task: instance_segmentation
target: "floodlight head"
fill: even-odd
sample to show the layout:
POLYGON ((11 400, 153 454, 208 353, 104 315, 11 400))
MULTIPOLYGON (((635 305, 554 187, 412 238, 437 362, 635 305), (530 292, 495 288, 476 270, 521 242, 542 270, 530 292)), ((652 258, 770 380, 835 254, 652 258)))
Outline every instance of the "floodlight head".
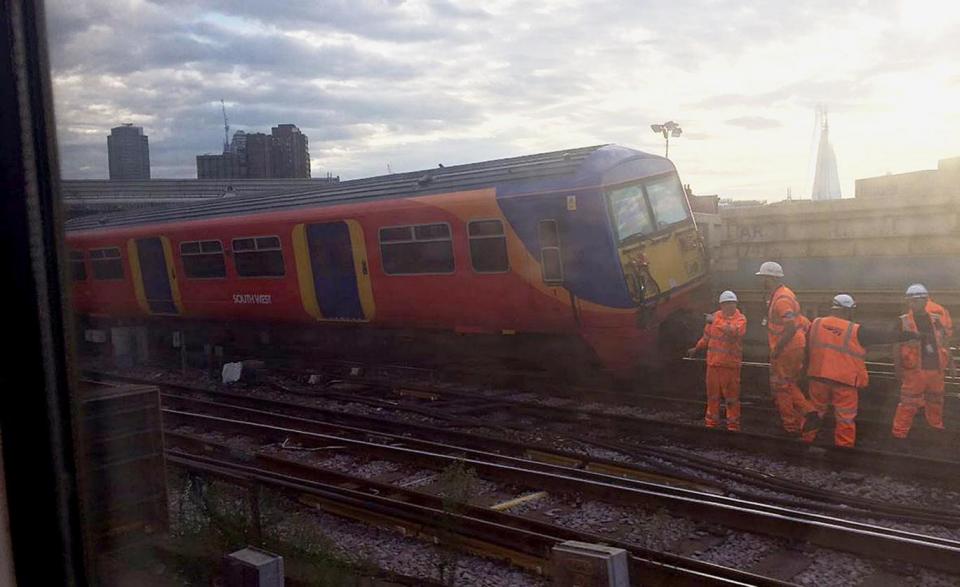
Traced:
POLYGON ((673 137, 677 137, 681 136, 682 133, 682 129, 678 126, 672 130, 671 134, 673 137))
POLYGON ((650 126, 653 132, 660 133, 664 130, 663 125, 659 124, 651 124, 650 126))

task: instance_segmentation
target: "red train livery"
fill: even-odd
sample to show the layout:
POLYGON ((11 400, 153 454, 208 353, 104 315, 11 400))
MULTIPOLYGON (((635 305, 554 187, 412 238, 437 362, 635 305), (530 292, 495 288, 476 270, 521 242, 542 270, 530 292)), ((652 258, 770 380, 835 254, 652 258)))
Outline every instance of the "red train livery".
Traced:
POLYGON ((703 248, 676 170, 668 159, 613 145, 607 145, 350 181, 312 192, 224 199, 211 203, 72 220, 66 227, 74 309, 91 328, 120 323, 156 327, 201 323, 242 330, 245 324, 272 325, 321 337, 347 325, 350 332, 431 331, 461 335, 576 340, 608 369, 619 372, 657 363, 662 327, 691 311, 706 274, 703 248))

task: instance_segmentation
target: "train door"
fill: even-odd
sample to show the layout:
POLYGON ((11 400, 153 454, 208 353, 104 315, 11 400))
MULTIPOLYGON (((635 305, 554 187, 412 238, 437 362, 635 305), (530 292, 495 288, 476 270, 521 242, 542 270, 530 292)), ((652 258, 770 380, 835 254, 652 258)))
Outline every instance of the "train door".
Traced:
POLYGON ((368 267, 362 229, 356 221, 347 220, 297 226, 294 233, 294 238, 298 251, 298 269, 305 308, 319 320, 365 321, 370 319, 373 309, 368 267))
POLYGON ((171 257, 168 246, 162 237, 153 237, 134 240, 136 267, 134 275, 138 296, 149 312, 153 314, 179 314, 179 309, 174 296, 175 286, 172 282, 171 257))

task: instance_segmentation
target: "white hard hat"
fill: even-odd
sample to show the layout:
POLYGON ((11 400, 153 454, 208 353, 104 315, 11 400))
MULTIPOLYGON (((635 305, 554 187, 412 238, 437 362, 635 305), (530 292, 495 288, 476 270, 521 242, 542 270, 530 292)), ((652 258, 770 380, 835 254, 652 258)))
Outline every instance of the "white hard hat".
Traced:
POLYGON ((910 299, 917 298, 924 298, 929 297, 928 291, 924 285, 917 283, 909 286, 906 291, 906 298, 910 299))
POLYGON ((734 292, 729 290, 726 290, 721 293, 719 297, 719 303, 732 302, 737 302, 738 298, 734 292))
POLYGON ((778 262, 768 261, 761 264, 759 271, 754 275, 761 276, 766 276, 782 278, 784 274, 782 267, 778 262))
POLYGON ((852 309, 856 308, 856 303, 853 297, 847 294, 837 294, 833 299, 833 303, 832 308, 839 309, 837 308, 852 309))

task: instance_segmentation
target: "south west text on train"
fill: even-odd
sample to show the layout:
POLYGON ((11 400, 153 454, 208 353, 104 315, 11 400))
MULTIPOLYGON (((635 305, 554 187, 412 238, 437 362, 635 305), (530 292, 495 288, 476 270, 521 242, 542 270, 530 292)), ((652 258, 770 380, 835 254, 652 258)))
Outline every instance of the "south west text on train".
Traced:
POLYGON ((236 198, 175 208, 76 219, 66 225, 74 307, 88 331, 101 331, 119 324, 157 331, 191 328, 213 337, 232 336, 245 329, 271 329, 291 338, 301 335, 338 340, 390 332, 434 333, 462 340, 497 340, 555 362, 580 351, 605 369, 620 374, 659 364, 664 357, 664 339, 699 308, 706 277, 705 252, 674 164, 664 158, 613 144, 342 182, 330 188, 303 193, 236 198))

